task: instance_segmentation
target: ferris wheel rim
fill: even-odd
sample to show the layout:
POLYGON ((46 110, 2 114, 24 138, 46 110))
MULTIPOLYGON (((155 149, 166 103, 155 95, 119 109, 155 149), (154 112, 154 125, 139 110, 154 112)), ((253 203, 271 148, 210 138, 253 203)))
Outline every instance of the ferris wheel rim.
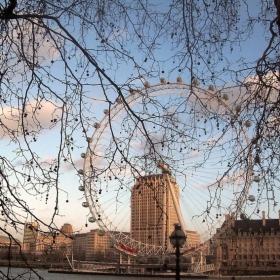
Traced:
MULTIPOLYGON (((95 130, 89 140, 92 147, 88 146, 85 157, 83 172, 84 171, 83 177, 87 171, 87 160, 89 161, 92 156, 92 152, 95 148, 109 122, 109 117, 115 116, 124 109, 124 102, 126 106, 137 101, 139 98, 161 90, 175 90, 173 89, 188 90, 192 95, 192 91, 200 92, 212 97, 219 102, 235 116, 237 120, 248 145, 249 145, 249 138, 244 127, 236 114, 234 113, 232 108, 220 97, 219 97, 210 91, 191 84, 176 82, 174 83, 158 84, 143 88, 139 90, 131 90, 129 95, 124 98, 117 101, 108 112, 106 112, 100 122, 96 125, 95 130)), ((98 219, 95 214, 103 208, 95 208, 95 203, 91 203, 92 198, 85 188, 85 195, 88 205, 91 205, 90 210, 90 214, 94 217, 100 229, 103 230, 113 238, 115 242, 115 247, 121 251, 124 248, 120 248, 122 244, 129 249, 132 248, 137 248, 137 254, 142 255, 155 253, 160 255, 167 253, 167 248, 164 246, 157 246, 148 244, 144 244, 127 236, 125 233, 118 231, 118 228, 112 224, 105 212, 102 212, 102 219, 98 219), (107 225, 109 224, 114 227, 109 230, 107 225), (104 224, 104 220, 108 220, 108 224, 104 224), (94 208, 95 212, 93 213, 94 208)), ((251 182, 252 172, 251 173, 252 168, 249 169, 248 179, 244 188, 242 199, 239 203, 236 213, 232 213, 232 218, 236 216, 237 212, 240 211, 242 206, 246 200, 246 197, 248 193, 251 182)), ((252 159, 250 156, 249 161, 250 166, 252 166, 252 159)), ((134 254, 135 252, 126 251, 127 254, 134 254)), ((231 204, 235 198, 233 196, 231 204)), ((213 227, 217 225, 218 221, 213 226, 213 227)), ((206 244, 208 240, 207 241, 202 244, 206 244)))

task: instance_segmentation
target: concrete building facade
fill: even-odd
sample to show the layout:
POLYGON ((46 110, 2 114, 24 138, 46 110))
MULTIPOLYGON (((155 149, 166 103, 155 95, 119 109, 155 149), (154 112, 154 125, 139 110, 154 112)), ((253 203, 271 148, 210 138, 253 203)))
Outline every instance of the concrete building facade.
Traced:
POLYGON ((193 247, 199 245, 201 243, 201 239, 200 234, 199 234, 195 231, 186 230, 187 241, 187 245, 190 247, 193 247))
POLYGON ((274 273, 280 271, 280 214, 278 219, 266 219, 264 211, 263 213, 262 219, 256 220, 243 219, 230 222, 226 220, 222 227, 227 227, 222 231, 217 233, 214 239, 215 247, 214 252, 214 256, 218 263, 221 272, 225 274, 240 271, 244 272, 249 271, 256 274, 263 273, 274 273))
POLYGON ((93 229, 95 230, 89 230, 91 231, 86 234, 86 260, 93 260, 96 256, 98 254, 102 254, 104 255, 109 248, 109 236, 105 234, 105 232, 101 230, 97 229, 93 229))
POLYGON ((78 233, 80 234, 75 234, 74 239, 74 244, 73 249, 74 259, 77 260, 83 261, 86 260, 86 254, 87 246, 86 242, 87 238, 87 233, 78 233))
POLYGON ((36 222, 27 222, 24 227, 23 246, 23 251, 27 253, 37 254, 41 254, 45 253, 47 254, 53 251, 59 251, 64 254, 72 254, 73 230, 72 225, 66 223, 61 227, 60 231, 46 232, 42 232, 39 228, 39 224, 36 222))
MULTIPOLYGON (((168 238, 174 229, 174 224, 179 222, 175 209, 170 191, 168 187, 164 176, 170 176, 165 174, 156 174, 137 178, 134 186, 131 191, 131 228, 130 237, 145 244, 158 245, 168 245, 168 238)), ((179 188, 174 178, 170 178, 171 186, 174 190, 176 198, 179 204, 179 188)))
MULTIPOLYGON (((9 255, 12 255, 19 252, 21 248, 22 244, 21 242, 16 239, 15 240, 11 239, 7 236, 0 236, 0 253, 6 252, 8 256, 9 255)), ((3 254, 0 254, 1 255, 3 256, 3 254)))
POLYGON ((38 242, 39 230, 38 232, 39 226, 37 222, 27 222, 24 227, 23 246, 23 251, 28 252, 33 252, 37 251, 38 246, 38 242))
POLYGON ((101 230, 97 229, 93 229, 86 233, 76 234, 74 238, 74 248, 73 246, 74 258, 75 260, 88 261, 115 261, 119 259, 119 251, 115 249, 109 235, 105 234, 105 232, 101 230))

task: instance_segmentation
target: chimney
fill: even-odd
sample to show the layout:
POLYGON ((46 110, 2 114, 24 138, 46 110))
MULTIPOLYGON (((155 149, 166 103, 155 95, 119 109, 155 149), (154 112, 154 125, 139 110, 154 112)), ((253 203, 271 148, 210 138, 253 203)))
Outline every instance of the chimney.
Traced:
POLYGON ((262 225, 265 226, 266 226, 265 212, 266 211, 262 211, 262 225))

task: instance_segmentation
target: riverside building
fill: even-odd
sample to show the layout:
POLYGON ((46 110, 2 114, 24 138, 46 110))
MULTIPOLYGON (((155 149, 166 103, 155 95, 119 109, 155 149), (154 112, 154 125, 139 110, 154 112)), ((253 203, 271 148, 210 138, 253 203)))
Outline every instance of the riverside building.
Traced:
POLYGON ((227 227, 227 229, 217 233, 214 239, 215 246, 214 253, 214 258, 218 263, 221 274, 231 273, 230 274, 240 272, 254 274, 274 274, 280 272, 280 210, 278 219, 267 219, 264 212, 262 212, 262 219, 256 220, 252 220, 244 218, 241 220, 229 221, 228 217, 221 228, 227 227))
POLYGON ((38 254, 48 253, 56 250, 61 252, 64 254, 70 254, 72 251, 73 229, 71 224, 66 223, 61 227, 60 232, 42 232, 39 228, 38 222, 25 222, 23 241, 23 251, 27 253, 38 254))

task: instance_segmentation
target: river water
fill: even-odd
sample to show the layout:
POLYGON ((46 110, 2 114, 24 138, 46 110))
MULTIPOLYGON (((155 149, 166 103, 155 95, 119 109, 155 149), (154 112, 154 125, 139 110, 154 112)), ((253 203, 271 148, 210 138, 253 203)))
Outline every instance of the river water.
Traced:
MULTIPOLYGON (((159 280, 168 279, 172 280, 176 279, 174 274, 174 278, 148 277, 117 276, 103 275, 85 275, 53 273, 48 273, 48 270, 44 269, 35 269, 35 273, 23 268, 11 268, 9 271, 9 278, 3 275, 7 275, 8 269, 7 267, 0 267, 0 280, 145 280, 159 280)), ((278 280, 280 279, 280 275, 275 276, 235 276, 235 280, 278 280)), ((214 279, 219 279, 230 280, 233 278, 230 276, 221 276, 219 277, 210 277, 209 279, 213 280, 214 279)), ((190 280, 193 278, 187 278, 190 280)), ((181 278, 182 280, 185 278, 181 278)))
MULTIPOLYGON (((9 278, 2 276, 4 275, 2 274, 7 275, 8 269, 7 267, 0 267, 0 279, 7 280, 12 280, 10 279, 19 280, 64 280, 62 279, 69 280, 123 280, 121 279, 130 280, 140 280, 144 279, 146 280, 150 280, 150 278, 146 277, 130 277, 118 276, 98 275, 84 275, 70 274, 52 273, 48 273, 48 270, 44 269, 35 269, 36 273, 32 272, 29 270, 22 268, 11 268, 9 272, 9 278)), ((153 277, 152 280, 162 280, 162 278, 153 277)), ((174 275, 174 279, 175 279, 175 275, 174 275)), ((173 278, 169 278, 169 279, 173 279, 173 278)))

